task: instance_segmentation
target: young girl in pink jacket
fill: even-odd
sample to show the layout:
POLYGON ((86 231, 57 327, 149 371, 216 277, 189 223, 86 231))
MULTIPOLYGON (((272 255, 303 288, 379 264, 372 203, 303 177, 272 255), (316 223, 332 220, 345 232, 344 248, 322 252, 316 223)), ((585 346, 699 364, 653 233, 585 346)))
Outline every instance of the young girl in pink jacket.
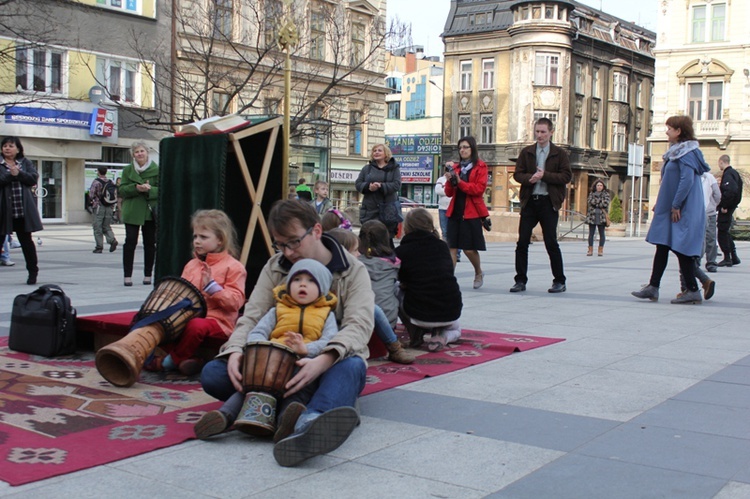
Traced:
POLYGON ((235 229, 229 217, 222 210, 199 210, 192 216, 194 258, 185 265, 181 277, 200 289, 206 301, 207 311, 205 318, 194 318, 189 321, 170 354, 166 355, 160 349, 143 368, 152 371, 164 371, 177 369, 184 375, 198 374, 205 362, 194 354, 207 338, 216 338, 224 341, 231 335, 240 310, 245 302, 246 268, 234 257, 238 255, 235 229))

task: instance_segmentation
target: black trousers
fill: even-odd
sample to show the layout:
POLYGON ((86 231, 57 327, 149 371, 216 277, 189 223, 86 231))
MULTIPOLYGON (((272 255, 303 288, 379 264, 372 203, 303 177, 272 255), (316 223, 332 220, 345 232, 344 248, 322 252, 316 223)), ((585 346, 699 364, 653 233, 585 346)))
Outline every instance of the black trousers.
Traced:
MULTIPOLYGON (((24 218, 13 219, 12 231, 16 233, 16 237, 21 245, 22 252, 24 256, 27 272, 28 270, 29 275, 38 275, 38 259, 36 250, 36 246, 33 240, 32 233, 25 231, 25 222, 24 218)), ((4 241, 7 234, 0 234, 0 243, 4 241)))
POLYGON ((731 253, 735 252, 736 248, 733 239, 730 234, 730 230, 733 222, 733 215, 734 209, 732 209, 723 214, 720 209, 717 215, 717 240, 722 252, 724 259, 731 258, 731 253))
MULTIPOLYGON (((670 248, 665 245, 656 245, 656 251, 654 257, 652 269, 652 273, 649 284, 657 288, 660 288, 660 282, 667 265, 670 248)), ((690 291, 698 291, 695 275, 695 269, 696 265, 694 257, 687 256, 673 250, 671 251, 677 256, 680 270, 684 279, 684 285, 690 291)))
POLYGON ((153 271, 156 249, 156 224, 152 221, 146 221, 144 225, 140 226, 131 224, 125 224, 126 234, 126 238, 123 247, 123 261, 124 277, 131 277, 133 272, 133 266, 135 251, 138 241, 140 229, 143 236, 144 256, 144 276, 151 276, 153 271))
POLYGON ((541 225, 546 250, 548 254, 553 277, 553 282, 565 284, 566 278, 564 274, 562 254, 557 239, 557 233, 559 213, 553 206, 549 196, 533 196, 522 209, 519 225, 519 237, 515 253, 515 263, 516 271, 515 282, 526 284, 528 280, 528 248, 531 241, 532 231, 537 224, 541 225))

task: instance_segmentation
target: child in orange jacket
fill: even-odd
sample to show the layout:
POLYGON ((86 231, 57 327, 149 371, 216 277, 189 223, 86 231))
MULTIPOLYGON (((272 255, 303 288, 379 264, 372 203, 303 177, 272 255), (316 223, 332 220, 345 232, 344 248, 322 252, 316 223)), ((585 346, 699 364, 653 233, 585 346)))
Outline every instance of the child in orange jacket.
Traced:
POLYGON ((152 371, 165 371, 177 369, 184 375, 191 375, 199 373, 204 363, 203 359, 194 355, 206 338, 216 338, 225 340, 231 335, 239 315, 239 311, 245 302, 245 294, 246 268, 233 256, 238 255, 235 229, 229 217, 222 210, 198 210, 192 218, 194 258, 185 265, 181 277, 200 289, 206 301, 207 311, 205 318, 194 318, 189 321, 170 354, 166 355, 159 350, 143 368, 152 371))

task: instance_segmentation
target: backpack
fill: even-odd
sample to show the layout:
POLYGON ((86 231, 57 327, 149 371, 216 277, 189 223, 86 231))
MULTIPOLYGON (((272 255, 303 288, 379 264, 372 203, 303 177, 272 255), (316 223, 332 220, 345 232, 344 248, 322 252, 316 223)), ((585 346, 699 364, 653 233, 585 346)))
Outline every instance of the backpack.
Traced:
POLYGON ((13 303, 11 318, 9 338, 9 349, 46 357, 71 354, 76 351, 76 310, 71 305, 71 301, 59 286, 51 284, 42 286, 30 293, 16 296, 13 303))
POLYGON ((99 197, 101 203, 105 206, 114 206, 117 202, 117 189, 114 183, 110 180, 104 180, 97 178, 96 180, 102 184, 102 191, 99 197))

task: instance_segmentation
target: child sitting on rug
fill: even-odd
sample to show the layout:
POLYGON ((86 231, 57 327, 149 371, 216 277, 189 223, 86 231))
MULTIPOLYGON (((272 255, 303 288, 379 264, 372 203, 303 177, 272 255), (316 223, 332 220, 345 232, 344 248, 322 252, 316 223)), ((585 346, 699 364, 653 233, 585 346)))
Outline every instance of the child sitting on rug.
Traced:
POLYGON ((394 362, 404 364, 412 364, 416 358, 404 349, 394 332, 398 315, 398 299, 396 295, 396 280, 400 263, 390 246, 390 234, 382 222, 373 220, 365 223, 361 228, 359 238, 352 232, 338 227, 327 232, 351 253, 359 258, 368 270, 375 299, 374 317, 375 321, 374 331, 378 337, 386 346, 389 352, 388 359, 394 362), (360 254, 360 248, 365 254, 360 254))
POLYGON ((208 338, 215 338, 225 341, 232 333, 241 308, 245 302, 245 285, 247 272, 244 266, 234 257, 238 255, 235 229, 229 217, 222 210, 199 210, 192 216, 193 242, 194 257, 185 266, 181 276, 200 290, 206 301, 207 310, 205 318, 194 318, 189 321, 174 347, 168 355, 161 349, 157 349, 144 366, 148 371, 166 371, 178 369, 183 375, 194 375, 201 371, 204 361, 195 355, 201 344, 208 338))
POLYGON ((422 207, 408 211, 403 222, 403 237, 395 252, 401 261, 399 276, 401 292, 400 316, 411 337, 410 347, 422 345, 424 333, 432 332, 432 336, 428 341, 428 350, 437 351, 460 338, 461 332, 458 320, 462 310, 462 295, 453 271, 453 264, 448 246, 439 236, 435 229, 432 215, 422 207))
MULTIPOLYGON (((314 259, 303 259, 296 262, 291 268, 285 284, 275 287, 274 292, 276 303, 247 335, 247 343, 268 340, 285 345, 300 356, 312 358, 318 355, 338 331, 334 310, 338 299, 330 290, 332 275, 324 265, 314 259)), ((222 406, 219 410, 210 411, 203 415, 193 428, 197 438, 204 439, 223 432, 233 424, 242 408, 245 394, 236 391, 222 406)), ((295 422, 305 409, 304 405, 298 402, 291 402, 282 415, 274 439, 275 443, 293 432, 295 422)))

